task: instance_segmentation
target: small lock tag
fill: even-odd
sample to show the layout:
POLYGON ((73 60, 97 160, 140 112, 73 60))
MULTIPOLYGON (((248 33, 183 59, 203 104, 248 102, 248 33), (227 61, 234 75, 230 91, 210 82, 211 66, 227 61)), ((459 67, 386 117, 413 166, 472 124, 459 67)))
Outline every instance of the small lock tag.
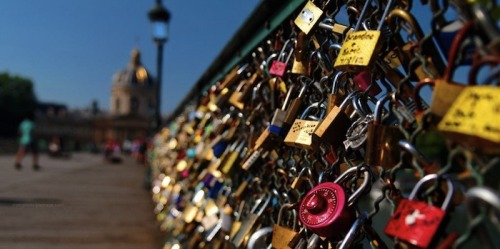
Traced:
POLYGON ((500 122, 497 121, 500 116, 500 88, 492 86, 476 86, 472 87, 466 87, 458 97, 439 124, 437 129, 442 132, 445 136, 457 142, 464 143, 479 149, 485 153, 495 154, 500 152, 500 122))
POLYGON ((315 25, 320 19, 323 13, 324 12, 311 1, 308 1, 305 6, 300 13, 293 22, 302 30, 300 31, 305 32, 303 33, 308 34, 315 25))

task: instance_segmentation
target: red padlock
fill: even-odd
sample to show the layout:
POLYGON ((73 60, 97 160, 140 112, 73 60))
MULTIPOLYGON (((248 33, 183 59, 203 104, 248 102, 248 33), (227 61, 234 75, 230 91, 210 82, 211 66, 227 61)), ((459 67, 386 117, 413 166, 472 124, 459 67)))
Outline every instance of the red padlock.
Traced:
POLYGON ((276 76, 281 77, 285 74, 288 63, 293 53, 296 42, 295 38, 290 38, 292 39, 287 40, 284 45, 278 56, 278 58, 272 62, 271 67, 269 73, 272 75, 276 76), (289 51, 286 50, 288 49, 289 51))
POLYGON ((448 191, 441 208, 429 205, 425 202, 419 201, 415 199, 423 184, 433 180, 438 180, 440 179, 437 174, 427 175, 417 182, 408 199, 402 199, 394 212, 385 228, 384 232, 388 235, 401 241, 409 243, 419 248, 428 248, 432 241, 434 236, 439 228, 442 221, 446 215, 446 211, 452 199, 454 191, 454 187, 451 179, 446 178, 448 191))
POLYGON ((318 235, 323 237, 332 238, 339 238, 343 233, 347 232, 355 220, 355 211, 352 206, 355 202, 363 193, 369 185, 371 177, 368 168, 364 168, 352 167, 337 178, 335 182, 327 182, 319 184, 308 192, 301 202, 299 209, 299 217, 304 226, 318 235), (352 194, 348 197, 341 184, 350 179, 354 175, 358 173, 358 171, 362 171, 364 180, 361 186, 352 194))

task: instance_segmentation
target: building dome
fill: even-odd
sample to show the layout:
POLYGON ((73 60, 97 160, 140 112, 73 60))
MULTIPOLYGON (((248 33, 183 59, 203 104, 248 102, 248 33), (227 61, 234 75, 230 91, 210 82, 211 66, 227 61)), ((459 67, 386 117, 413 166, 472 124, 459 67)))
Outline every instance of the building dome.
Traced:
POLYGON ((133 49, 131 53, 131 59, 127 67, 121 70, 114 75, 112 83, 113 85, 128 86, 144 86, 149 87, 153 86, 153 79, 145 68, 142 64, 140 58, 140 51, 137 49, 133 49))
POLYGON ((140 53, 138 49, 133 49, 131 53, 131 59, 126 68, 119 71, 113 76, 111 89, 110 110, 110 114, 119 116, 128 115, 150 117, 154 115, 155 106, 156 102, 155 87, 154 81, 152 77, 141 63, 140 58, 140 53))

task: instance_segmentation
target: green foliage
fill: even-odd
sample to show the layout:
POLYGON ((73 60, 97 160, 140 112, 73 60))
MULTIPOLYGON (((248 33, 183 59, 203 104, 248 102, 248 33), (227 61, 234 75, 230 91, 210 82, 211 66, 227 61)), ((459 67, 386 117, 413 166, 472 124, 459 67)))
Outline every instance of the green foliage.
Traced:
POLYGON ((34 116, 37 100, 33 90, 33 84, 30 79, 15 75, 13 76, 6 72, 0 73, 0 136, 5 137, 11 137, 17 135, 17 125, 26 117, 34 116))

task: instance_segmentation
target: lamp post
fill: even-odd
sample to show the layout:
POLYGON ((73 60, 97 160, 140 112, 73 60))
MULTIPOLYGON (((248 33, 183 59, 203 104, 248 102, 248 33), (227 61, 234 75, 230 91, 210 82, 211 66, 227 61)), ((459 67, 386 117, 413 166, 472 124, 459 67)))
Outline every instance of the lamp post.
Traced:
POLYGON ((153 39, 157 46, 157 64, 156 91, 155 121, 155 129, 158 130, 161 125, 161 113, 160 109, 161 97, 162 72, 163 54, 163 47, 168 38, 168 29, 170 18, 170 14, 168 10, 163 6, 161 0, 156 0, 156 4, 148 13, 149 20, 151 21, 153 32, 153 39))

